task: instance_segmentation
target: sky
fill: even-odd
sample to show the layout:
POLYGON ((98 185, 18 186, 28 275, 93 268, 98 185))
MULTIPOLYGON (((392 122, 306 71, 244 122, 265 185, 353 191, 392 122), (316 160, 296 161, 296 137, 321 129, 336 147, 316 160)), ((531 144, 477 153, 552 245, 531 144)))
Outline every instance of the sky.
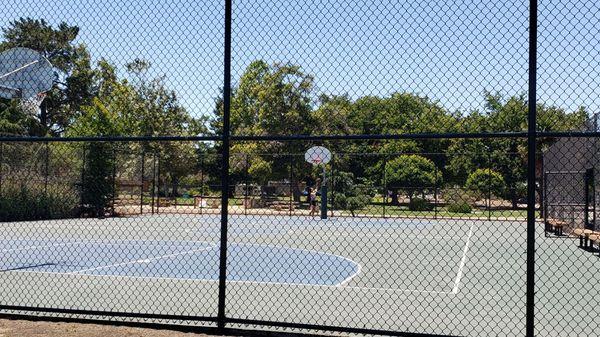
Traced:
MULTIPOLYGON (((527 93, 528 49, 528 5, 526 1, 457 0, 439 1, 387 1, 233 0, 232 56, 233 82, 235 83, 249 62, 259 59, 272 63, 291 62, 315 78, 314 98, 321 94, 347 94, 354 99, 367 95, 387 96, 394 92, 410 92, 429 97, 450 110, 466 112, 483 107, 483 91, 500 92, 506 96, 527 93)), ((154 76, 164 75, 168 86, 176 91, 183 105, 195 116, 210 114, 223 83, 223 1, 207 0, 132 0, 119 2, 110 0, 53 1, 35 0, 8 0, 0 16, 0 27, 20 17, 43 18, 54 25, 63 22, 81 27, 77 42, 86 44, 94 59, 106 58, 123 72, 123 65, 137 57, 151 61, 154 76)), ((538 91, 539 102, 559 106, 571 111, 583 104, 593 111, 600 111, 600 42, 600 5, 592 0, 540 0, 539 16, 538 91)))

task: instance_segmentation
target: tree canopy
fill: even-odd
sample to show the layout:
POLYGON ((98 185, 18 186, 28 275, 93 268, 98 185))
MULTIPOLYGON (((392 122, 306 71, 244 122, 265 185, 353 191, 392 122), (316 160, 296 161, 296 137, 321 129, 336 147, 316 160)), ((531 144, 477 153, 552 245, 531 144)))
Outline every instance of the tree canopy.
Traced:
MULTIPOLYGON (((120 70, 110 60, 110 55, 91 55, 84 41, 79 41, 80 27, 63 22, 54 26, 42 19, 20 18, 3 27, 0 51, 15 47, 25 47, 39 51, 54 64, 57 80, 37 115, 28 114, 13 100, 0 99, 0 135, 63 136, 193 136, 203 134, 219 135, 222 131, 223 97, 216 97, 213 113, 209 116, 194 116, 186 108, 175 91, 169 88, 166 76, 152 75, 152 61, 134 57, 120 70)), ((490 132, 519 132, 527 130, 528 103, 523 93, 501 93, 490 90, 482 92, 482 108, 469 111, 451 111, 439 101, 406 88, 381 95, 352 96, 348 94, 330 94, 330 88, 316 86, 315 77, 298 64, 283 62, 270 63, 259 59, 249 63, 232 88, 231 107, 231 133, 235 135, 281 135, 424 134, 490 132)), ((427 187, 443 182, 449 186, 458 186, 479 190, 482 181, 491 178, 496 182, 493 192, 516 203, 526 177, 526 140, 522 138, 468 139, 424 139, 346 141, 342 140, 318 142, 334 151, 336 170, 348 173, 343 178, 349 189, 346 201, 358 204, 359 199, 352 199, 360 180, 364 178, 376 185, 403 188, 411 200, 414 193, 425 193, 427 187)), ((232 182, 246 178, 262 185, 271 179, 290 179, 290 169, 296 181, 315 179, 315 175, 298 156, 315 142, 265 141, 232 143, 231 153, 238 155, 231 166, 232 182)), ((219 172, 216 155, 208 156, 219 152, 220 143, 194 144, 187 142, 154 142, 130 145, 132 150, 157 152, 175 195, 180 180, 198 171, 200 159, 216 176, 219 172)), ((580 129, 589 114, 583 106, 571 112, 539 101, 537 126, 540 131, 563 131, 580 129)), ((539 139, 538 149, 546 148, 553 140, 539 139)))

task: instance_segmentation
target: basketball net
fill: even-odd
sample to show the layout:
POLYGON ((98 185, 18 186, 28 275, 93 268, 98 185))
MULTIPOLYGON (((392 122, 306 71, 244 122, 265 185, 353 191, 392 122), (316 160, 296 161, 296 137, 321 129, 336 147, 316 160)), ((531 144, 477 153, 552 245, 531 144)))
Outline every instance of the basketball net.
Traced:
POLYGON ((27 114, 33 115, 37 115, 40 111, 40 108, 42 103, 46 96, 46 93, 38 93, 37 95, 31 98, 27 99, 21 99, 19 103, 19 105, 23 112, 27 114))
POLYGON ((320 165, 322 161, 323 160, 319 157, 315 157, 317 158, 312 158, 312 160, 311 160, 313 165, 320 165))

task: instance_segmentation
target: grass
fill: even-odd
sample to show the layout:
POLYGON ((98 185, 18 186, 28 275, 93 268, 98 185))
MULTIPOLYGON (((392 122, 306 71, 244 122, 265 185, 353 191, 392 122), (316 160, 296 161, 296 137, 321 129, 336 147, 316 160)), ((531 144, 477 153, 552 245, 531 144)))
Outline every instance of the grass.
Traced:
MULTIPOLYGON (((433 210, 429 211, 413 211, 408 209, 407 206, 397 206, 378 204, 372 204, 355 212, 357 216, 375 216, 379 217, 386 216, 425 218, 443 217, 448 218, 464 218, 485 219, 489 218, 496 219, 505 219, 526 218, 527 214, 527 209, 509 210, 511 209, 493 210, 489 211, 475 208, 471 213, 454 213, 450 212, 444 207, 439 207, 437 211, 433 210)), ((186 206, 194 206, 194 198, 189 198, 177 197, 177 205, 186 206)), ((242 206, 244 197, 234 198, 229 199, 230 206, 242 206)), ((144 197, 144 203, 151 204, 151 198, 149 197, 144 197)), ((278 197, 277 200, 288 201, 290 197, 278 197)), ((350 215, 350 211, 344 210, 338 210, 341 212, 350 215)), ((374 197, 373 202, 378 202, 378 197, 374 197)), ((384 200, 380 196, 379 200, 384 200)), ((539 216, 539 211, 535 213, 539 216)), ((166 198, 161 197, 162 201, 166 198)))
MULTIPOLYGON (((371 205, 363 209, 355 211, 356 215, 377 216, 395 216, 420 217, 432 218, 435 217, 466 218, 486 218, 503 219, 526 218, 527 214, 527 210, 523 209, 513 210, 492 210, 489 212, 486 210, 475 209, 470 213, 453 213, 449 212, 444 208, 438 209, 437 212, 435 210, 429 211, 412 211, 407 209, 406 207, 385 205, 385 213, 383 205, 371 205)), ((350 211, 342 211, 346 212, 350 215, 350 211)))

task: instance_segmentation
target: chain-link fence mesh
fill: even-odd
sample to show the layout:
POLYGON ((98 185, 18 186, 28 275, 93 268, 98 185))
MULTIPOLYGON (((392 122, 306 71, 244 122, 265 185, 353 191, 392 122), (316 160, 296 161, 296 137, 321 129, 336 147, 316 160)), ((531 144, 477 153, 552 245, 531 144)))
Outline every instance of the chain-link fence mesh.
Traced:
POLYGON ((7 315, 39 315, 211 328, 218 333, 274 329, 278 332, 323 331, 360 334, 494 336, 577 336, 598 334, 597 282, 600 233, 596 224, 599 195, 597 69, 600 7, 589 0, 531 1, 428 1, 375 3, 360 1, 150 1, 69 3, 31 0, 6 3, 0 16, 0 282, 0 310, 7 315))

